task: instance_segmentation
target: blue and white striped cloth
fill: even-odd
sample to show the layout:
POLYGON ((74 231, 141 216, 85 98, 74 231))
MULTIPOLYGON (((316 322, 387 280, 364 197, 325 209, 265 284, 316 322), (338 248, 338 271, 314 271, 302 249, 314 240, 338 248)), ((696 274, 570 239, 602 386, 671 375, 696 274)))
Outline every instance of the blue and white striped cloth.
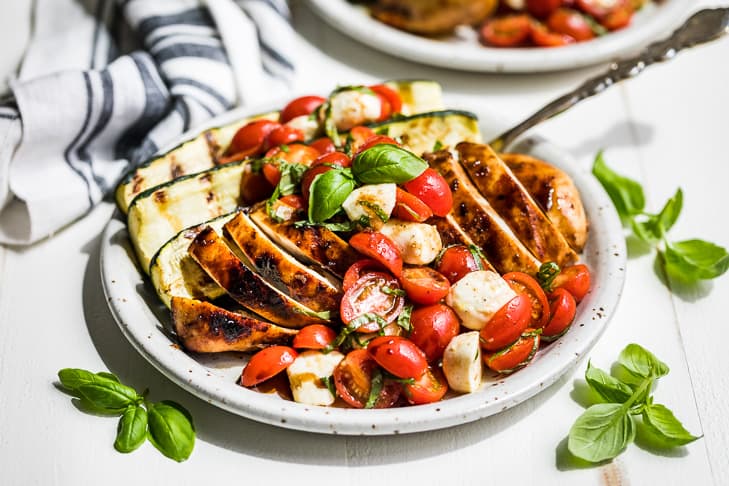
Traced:
POLYGON ((237 105, 280 97, 293 86, 296 35, 290 25, 286 0, 37 0, 33 36, 17 79, 11 81, 12 96, 0 102, 0 243, 29 244, 48 236, 85 214, 109 193, 123 172, 144 160, 186 130, 237 105))

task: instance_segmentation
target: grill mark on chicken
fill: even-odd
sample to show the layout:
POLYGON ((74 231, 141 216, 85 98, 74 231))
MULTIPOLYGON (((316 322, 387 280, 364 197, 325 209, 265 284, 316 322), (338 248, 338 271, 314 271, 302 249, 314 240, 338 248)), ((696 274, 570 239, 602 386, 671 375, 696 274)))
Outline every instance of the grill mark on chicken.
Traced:
POLYGON ((515 271, 522 271, 533 275, 537 273, 540 263, 519 240, 504 221, 472 184, 464 170, 451 154, 445 150, 425 155, 432 168, 440 172, 452 189, 453 194, 454 208, 450 214, 455 222, 483 252, 491 265, 500 273, 515 271))
POLYGON ((282 326, 298 328, 310 324, 327 322, 325 320, 312 315, 312 310, 277 290, 243 263, 217 234, 212 228, 207 227, 197 236, 189 248, 189 253, 200 265, 210 277, 228 293, 233 299, 246 308, 267 319, 282 326))
POLYGON ((244 313, 230 311, 207 302, 181 297, 173 297, 171 304, 172 315, 174 328, 184 347, 190 351, 201 352, 250 351, 267 345, 280 344, 289 344, 297 331, 277 326, 244 313))
POLYGON ((480 193, 509 226, 517 237, 534 255, 539 261, 553 261, 561 265, 568 265, 577 261, 577 256, 563 236, 548 218, 508 167, 488 145, 461 142, 456 146, 461 164, 480 193))

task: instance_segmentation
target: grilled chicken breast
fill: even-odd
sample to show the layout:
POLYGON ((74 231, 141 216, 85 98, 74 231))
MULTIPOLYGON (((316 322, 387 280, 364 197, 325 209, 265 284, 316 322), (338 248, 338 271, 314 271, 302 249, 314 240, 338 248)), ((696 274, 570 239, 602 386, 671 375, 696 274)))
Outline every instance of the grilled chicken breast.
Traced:
POLYGON ((340 284, 328 279, 300 263, 294 258, 271 241, 251 220, 248 215, 239 211, 236 216, 224 226, 225 235, 235 243, 252 264, 257 272, 272 285, 285 292, 293 298, 315 311, 334 311, 338 309, 341 296, 340 284))
POLYGON ((499 273, 514 271, 522 271, 533 275, 538 272, 540 263, 516 236, 511 229, 470 181, 462 166, 449 151, 444 150, 425 155, 430 165, 442 175, 448 183, 453 194, 453 209, 450 213, 453 217, 453 222, 461 228, 483 252, 488 260, 499 273))
POLYGON ((553 261, 562 266, 574 263, 577 259, 577 255, 572 249, 562 234, 550 220, 509 168, 488 145, 463 142, 457 145, 456 149, 459 154, 459 160, 478 190, 510 227, 523 244, 541 261, 553 261))
POLYGON ((577 252, 581 252, 586 243, 588 231, 588 223, 578 190, 569 176, 561 170, 545 162, 527 155, 506 153, 499 155, 535 200, 543 209, 547 216, 563 235, 571 247, 577 252))
POLYGON ((208 227, 200 232, 189 247, 190 254, 217 284, 224 288, 229 295, 241 305, 264 318, 288 328, 300 328, 310 324, 320 324, 328 322, 317 316, 314 311, 291 298, 275 288, 244 264, 213 229, 208 227))
POLYGON ((372 15, 379 20, 398 28, 419 34, 430 35, 446 34, 451 32, 459 25, 467 24, 475 25, 483 21, 497 6, 496 0, 376 0, 371 8, 372 15))
POLYGON ((250 351, 267 345, 282 344, 289 344, 292 338, 296 335, 298 331, 278 326, 261 320, 252 315, 225 310, 210 303, 182 297, 172 297, 171 308, 174 328, 184 347, 191 351, 200 352, 250 351))
POLYGON ((249 213, 252 220, 277 244, 303 262, 316 265, 342 279, 349 267, 361 257, 349 244, 333 232, 323 227, 296 227, 290 222, 279 223, 273 220, 266 214, 265 207, 260 206, 249 213))

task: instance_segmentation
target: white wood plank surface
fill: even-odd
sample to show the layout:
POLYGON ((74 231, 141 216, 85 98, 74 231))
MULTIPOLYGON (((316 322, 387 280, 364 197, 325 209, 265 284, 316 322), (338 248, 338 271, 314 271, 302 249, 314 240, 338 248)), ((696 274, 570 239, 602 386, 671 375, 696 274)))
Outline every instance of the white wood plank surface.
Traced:
MULTIPOLYGON (((583 409, 575 389, 585 369, 586 361, 535 398, 498 416, 447 430, 403 436, 373 438, 324 436, 284 430, 236 417, 187 394, 152 368, 121 335, 106 305, 99 274, 99 234, 113 208, 106 203, 52 239, 24 250, 0 250, 0 468, 3 484, 192 484, 232 481, 243 483, 342 485, 399 484, 451 484, 640 485, 729 484, 727 404, 729 400, 729 354, 724 349, 723 332, 728 320, 722 304, 729 292, 729 277, 694 290, 670 289, 655 276, 652 255, 630 258, 623 299, 608 329, 589 356, 597 366, 608 367, 628 342, 644 344, 672 368, 655 392, 656 400, 671 407, 689 430, 705 438, 670 454, 655 454, 634 445, 610 465, 586 469, 564 459, 564 440, 571 424, 583 409), (195 419, 199 440, 190 460, 180 465, 164 458, 148 444, 128 456, 112 449, 116 420, 82 414, 53 385, 58 369, 70 366, 113 371, 132 386, 152 389, 151 399, 175 399, 190 409, 195 419)), ((605 148, 609 164, 644 183, 651 208, 658 208, 679 184, 685 191, 685 210, 674 231, 676 238, 701 237, 729 246, 729 223, 721 211, 729 173, 725 115, 729 108, 729 40, 685 54, 665 66, 652 68, 635 80, 615 88, 544 125, 539 131, 572 152, 586 169, 598 149, 605 148)), ((296 23, 307 39, 328 56, 327 85, 400 77, 432 78, 442 82, 454 100, 468 107, 491 109, 512 120, 518 120, 598 69, 590 68, 564 73, 512 76, 448 72, 395 59, 365 48, 326 26, 298 1, 295 5, 296 23)), ((321 91, 321 74, 304 79, 300 89, 321 91)))

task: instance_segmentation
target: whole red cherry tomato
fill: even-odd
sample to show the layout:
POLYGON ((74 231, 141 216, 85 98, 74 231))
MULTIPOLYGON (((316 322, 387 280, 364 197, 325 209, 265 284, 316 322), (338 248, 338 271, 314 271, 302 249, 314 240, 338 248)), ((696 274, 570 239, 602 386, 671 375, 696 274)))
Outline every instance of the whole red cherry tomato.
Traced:
POLYGON ((625 27, 630 24, 634 11, 631 3, 627 0, 623 0, 605 16, 599 19, 598 22, 606 28, 611 31, 617 30, 625 27))
POLYGON ((293 348, 286 346, 272 346, 263 349, 252 356, 242 373, 241 382, 243 386, 250 387, 258 384, 274 376, 288 367, 297 358, 297 353, 293 348))
POLYGON ((531 305, 531 318, 528 327, 540 329, 546 325, 549 319, 549 303, 545 293, 539 284, 534 278, 527 274, 522 272, 510 272, 502 276, 511 287, 515 291, 519 294, 524 294, 529 298, 531 305))
POLYGON ((282 125, 271 131, 266 138, 264 146, 268 148, 284 145, 288 145, 298 141, 303 142, 305 137, 303 131, 287 125, 282 125))
POLYGON ((407 295, 413 302, 424 305, 429 305, 437 303, 447 295, 450 288, 450 284, 447 278, 432 268, 431 267, 412 267, 404 268, 400 280, 401 284, 407 295))
POLYGON ((315 110, 327 100, 325 98, 318 96, 304 96, 295 99, 288 103, 281 112, 280 117, 281 123, 285 123, 299 116, 308 115, 315 111, 315 110))
POLYGON ((486 45, 498 47, 513 47, 523 45, 529 38, 531 30, 531 20, 528 15, 522 14, 516 14, 489 20, 480 28, 480 41, 486 45))
POLYGON ((589 268, 582 263, 562 268, 560 272, 554 279, 552 288, 563 288, 572 294, 577 303, 581 302, 589 290, 591 283, 589 268))
POLYGON ((255 120, 238 129, 232 140, 227 153, 233 155, 242 153, 246 156, 254 155, 262 151, 267 136, 275 129, 281 127, 280 123, 269 120, 255 120))
POLYGON ((359 232, 350 238, 349 243, 353 248, 367 257, 376 260, 385 266, 391 273, 397 277, 402 275, 403 262, 399 249, 391 239, 383 234, 378 232, 367 232, 359 232))
POLYGON ((562 336, 568 330, 574 319, 576 312, 576 303, 574 297, 568 291, 563 288, 556 288, 550 295, 550 307, 551 317, 549 321, 542 331, 542 336, 545 341, 550 342, 562 336))
POLYGON ((322 137, 313 141, 309 144, 312 148, 316 149, 320 154, 325 154, 330 153, 336 151, 336 147, 330 138, 326 137, 322 137))
POLYGON ((373 146, 381 144, 394 145, 399 146, 400 144, 395 140, 388 136, 382 135, 374 135, 366 140, 356 151, 353 156, 353 158, 362 152, 373 146))
MULTIPOLYGON (((348 353, 342 361, 338 364, 333 373, 333 377, 337 393, 346 403, 356 408, 363 408, 367 405, 372 388, 372 378, 378 367, 375 361, 368 353, 366 349, 358 349, 348 353)), ((399 398, 401 387, 395 382, 385 379, 379 395, 374 399, 373 408, 387 408, 393 406, 399 398)))
POLYGON ((336 332, 327 326, 319 324, 313 324, 300 329, 296 336, 295 336, 292 344, 295 349, 324 349, 336 339, 336 332))
POLYGON ((369 342, 367 350, 371 357, 383 368, 390 373, 400 378, 407 378, 418 379, 428 368, 427 360, 425 354, 413 342, 406 338, 399 336, 380 336, 369 342))
POLYGON ((451 284, 455 283, 468 273, 479 270, 489 269, 490 267, 476 248, 470 248, 464 245, 455 245, 446 248, 436 261, 435 268, 449 280, 451 284))
POLYGON ((480 339, 481 347, 488 351, 496 351, 517 341, 524 331, 526 330, 531 318, 531 304, 527 295, 519 294, 496 312, 480 331, 480 339))
POLYGON ((424 172, 414 179, 403 184, 405 190, 417 197, 427 205, 432 211, 434 215, 444 217, 451 211, 453 205, 452 192, 445 179, 438 172, 431 168, 427 168, 424 172))
POLYGON ((535 355, 540 343, 540 333, 527 331, 512 345, 494 354, 484 354, 484 361, 487 367, 497 372, 504 374, 510 374, 522 368, 528 364, 535 355))
POLYGON ((412 328, 410 338, 426 355, 428 362, 434 362, 441 358, 445 349, 450 342, 459 332, 460 325, 456 313, 448 306, 441 303, 416 309, 412 312, 410 321, 412 328))
POLYGON ((550 31, 561 34, 565 34, 570 36, 579 42, 593 39, 595 35, 592 28, 583 14, 573 9, 559 8, 550 14, 546 21, 546 24, 550 31))
POLYGON ((403 391, 409 403, 414 404, 423 404, 432 403, 441 400, 447 391, 448 387, 447 382, 441 370, 437 368, 428 368, 420 378, 411 383, 405 383, 403 386, 403 391))
POLYGON ((312 166, 316 166, 325 164, 336 165, 340 167, 351 167, 351 158, 342 152, 334 151, 333 152, 325 153, 319 156, 312 164, 312 166))
POLYGON ((316 165, 308 169, 303 175, 301 181, 301 192, 304 199, 308 202, 310 195, 310 191, 311 185, 316 177, 316 176, 324 173, 328 171, 334 169, 330 166, 326 165, 316 165))
POLYGON ((397 187, 396 190, 396 201, 392 216, 403 221, 419 222, 423 222, 433 216, 432 210, 422 201, 412 194, 397 187))
MULTIPOLYGON (((344 323, 348 324, 357 318, 369 314, 374 314, 387 324, 394 321, 400 313, 404 305, 404 298, 396 292, 401 288, 396 279, 387 273, 379 272, 368 272, 361 277, 344 293, 340 305, 340 317, 344 323)), ((381 326, 377 321, 368 319, 357 327, 358 332, 378 332, 381 326)))
POLYGON ((534 22, 532 26, 531 35, 533 41, 537 46, 546 47, 559 47, 575 43, 575 39, 569 35, 550 31, 542 23, 534 22))
POLYGON ((549 16, 550 14, 562 5, 563 0, 526 0, 526 8, 529 13, 536 17, 540 17, 541 18, 549 16))

